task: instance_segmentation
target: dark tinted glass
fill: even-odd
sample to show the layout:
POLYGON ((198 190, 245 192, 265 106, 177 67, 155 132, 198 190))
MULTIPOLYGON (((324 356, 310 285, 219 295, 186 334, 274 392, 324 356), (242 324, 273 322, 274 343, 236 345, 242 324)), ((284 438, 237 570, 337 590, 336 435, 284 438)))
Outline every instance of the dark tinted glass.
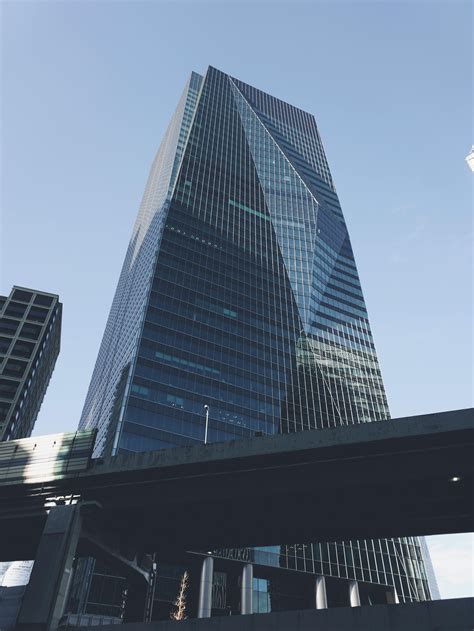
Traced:
POLYGON ((22 318, 25 312, 27 307, 25 304, 11 301, 5 310, 5 315, 9 316, 14 317, 22 318))
POLYGON ((19 384, 13 381, 5 379, 0 379, 0 398, 10 400, 12 400, 14 397, 19 384))
POLYGON ((26 362, 20 361, 13 359, 9 359, 4 368, 3 373, 4 375, 16 377, 20 378, 23 377, 27 364, 26 362))
POLYGON ((2 318, 0 321, 0 333, 4 333, 6 334, 13 335, 16 331, 18 327, 19 323, 18 321, 12 320, 6 318, 2 318))
POLYGON ((32 293, 16 289, 13 293, 12 299, 17 300, 25 302, 29 302, 30 301, 33 294, 32 293))
POLYGON ((0 422, 2 422, 5 420, 10 409, 10 405, 9 403, 0 401, 0 422))
POLYGON ((34 303, 35 305, 50 306, 52 303, 54 299, 52 297, 48 296, 41 295, 37 295, 35 298, 34 303))
POLYGON ((43 323, 46 319, 48 315, 49 312, 45 309, 40 308, 33 306, 32 306, 28 314, 27 319, 30 320, 43 323))
POLYGON ((8 349, 10 345, 11 341, 10 339, 6 338, 0 337, 0 351, 1 353, 5 353, 8 349))
POLYGON ((18 340, 15 345, 12 351, 13 355, 24 358, 30 358, 33 352, 34 348, 34 344, 22 340, 18 340))
POLYGON ((25 337, 31 339, 38 339, 41 331, 41 327, 40 326, 28 323, 25 323, 22 328, 20 334, 21 337, 25 337))

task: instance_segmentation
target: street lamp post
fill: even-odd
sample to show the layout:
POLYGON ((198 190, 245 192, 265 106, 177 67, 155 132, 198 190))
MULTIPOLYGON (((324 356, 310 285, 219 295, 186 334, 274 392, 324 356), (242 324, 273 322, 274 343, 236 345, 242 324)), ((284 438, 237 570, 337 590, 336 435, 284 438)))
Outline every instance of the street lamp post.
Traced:
POLYGON ((209 417, 209 407, 208 405, 204 405, 205 415, 206 420, 205 425, 205 431, 204 444, 207 444, 208 435, 209 417))

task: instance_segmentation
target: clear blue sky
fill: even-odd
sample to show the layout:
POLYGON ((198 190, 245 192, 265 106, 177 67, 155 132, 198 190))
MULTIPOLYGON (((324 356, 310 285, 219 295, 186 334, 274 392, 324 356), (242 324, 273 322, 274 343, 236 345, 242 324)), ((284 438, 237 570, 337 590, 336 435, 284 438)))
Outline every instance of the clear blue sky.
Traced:
MULTIPOLYGON (((61 354, 36 427, 36 434, 76 429, 128 241, 151 162, 190 71, 204 72, 209 64, 315 114, 350 231, 393 416, 399 416, 471 406, 472 372, 471 303, 472 264, 471 175, 464 160, 472 142, 472 7, 468 1, 276 2, 128 2, 94 1, 2 2, 2 197, 1 292, 7 294, 14 283, 59 293, 65 308, 61 354)), ((461 585, 442 585, 443 596, 472 591, 467 577, 461 585)), ((449 564, 456 556, 437 538, 436 543, 449 564)))

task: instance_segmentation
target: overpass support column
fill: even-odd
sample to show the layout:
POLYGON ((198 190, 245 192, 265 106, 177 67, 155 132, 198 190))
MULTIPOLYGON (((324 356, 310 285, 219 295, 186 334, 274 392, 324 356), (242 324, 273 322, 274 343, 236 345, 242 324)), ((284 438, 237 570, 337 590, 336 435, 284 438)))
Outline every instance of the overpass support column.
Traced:
POLYGON ((328 606, 327 599, 326 584, 325 577, 321 575, 317 575, 315 582, 315 601, 316 609, 326 609, 328 606))
POLYGON ((360 596, 359 591, 358 582, 355 580, 349 580, 349 598, 351 607, 356 607, 361 606, 360 596))
POLYGON ((397 592, 395 588, 393 590, 389 591, 386 592, 387 599, 387 603, 390 604, 399 604, 399 600, 397 592))
POLYGON ((80 534, 81 524, 80 505, 66 505, 52 508, 47 518, 37 551, 30 580, 24 594, 15 629, 19 631, 48 631, 57 629, 60 618, 63 614, 69 589, 73 562, 80 534))
POLYGON ((198 612, 198 618, 206 618, 211 617, 212 601, 213 575, 213 565, 214 561, 212 557, 210 555, 204 559, 201 572, 199 599, 198 612))
POLYGON ((253 565, 249 563, 244 565, 242 572, 241 595, 241 614, 253 614, 253 565))

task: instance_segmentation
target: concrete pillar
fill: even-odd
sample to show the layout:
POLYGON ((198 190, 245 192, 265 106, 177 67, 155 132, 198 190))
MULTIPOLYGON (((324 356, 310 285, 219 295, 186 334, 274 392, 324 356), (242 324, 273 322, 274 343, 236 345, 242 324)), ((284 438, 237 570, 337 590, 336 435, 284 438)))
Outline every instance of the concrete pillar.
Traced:
POLYGON ((253 565, 249 563, 243 566, 242 574, 241 593, 241 614, 253 614, 253 565))
POLYGON ((349 594, 350 606, 353 607, 361 606, 360 596, 359 591, 358 582, 355 580, 349 580, 349 594))
POLYGON ((394 589, 386 592, 387 602, 389 604, 399 604, 399 600, 397 592, 395 588, 394 589))
POLYGON ((325 577, 321 575, 317 575, 315 581, 315 603, 316 609, 326 609, 328 606, 327 599, 326 584, 325 577))
POLYGON ((147 589, 145 604, 144 622, 151 622, 152 620, 154 598, 155 594, 156 587, 157 569, 156 556, 157 555, 153 554, 151 567, 149 573, 147 589))
POLYGON ((203 561, 201 573, 199 597, 198 614, 198 618, 206 618, 211 617, 212 601, 213 577, 213 565, 214 561, 212 556, 208 556, 203 561))
POLYGON ((80 534, 81 524, 80 505, 65 505, 52 508, 47 518, 37 551, 30 580, 26 588, 23 598, 15 629, 22 631, 33 629, 37 631, 49 631, 57 628, 65 607, 71 578, 72 566, 80 534))

